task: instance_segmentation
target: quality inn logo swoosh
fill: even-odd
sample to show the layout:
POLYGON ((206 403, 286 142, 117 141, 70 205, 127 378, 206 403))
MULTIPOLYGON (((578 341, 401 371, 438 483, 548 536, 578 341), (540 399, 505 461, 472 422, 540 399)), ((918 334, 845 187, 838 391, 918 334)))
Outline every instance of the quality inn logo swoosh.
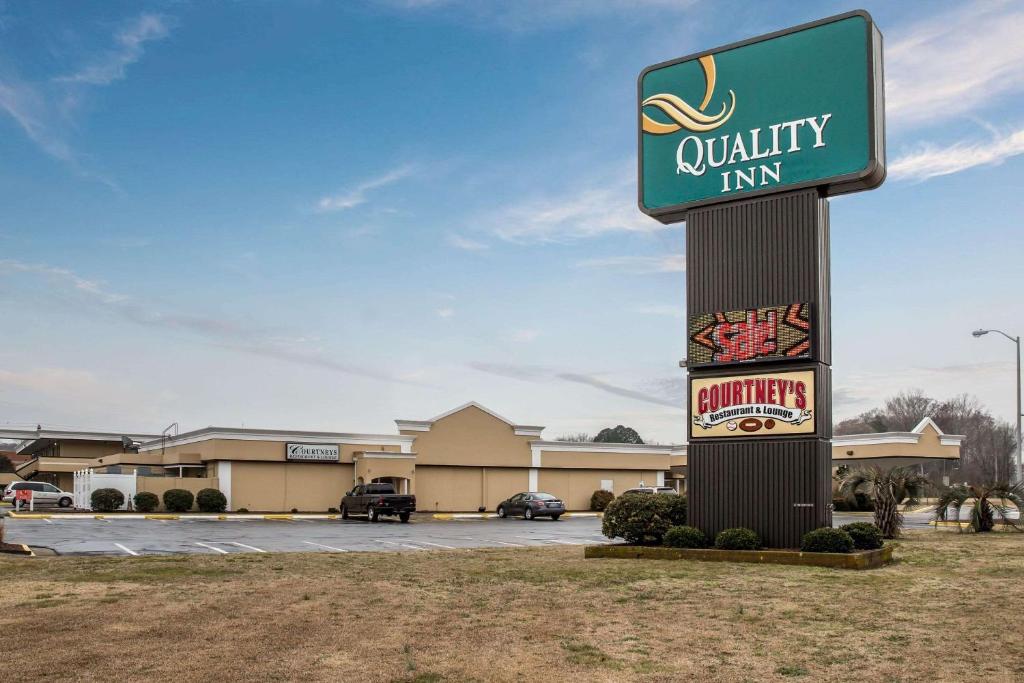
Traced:
POLYGON ((736 97, 733 91, 729 89, 730 103, 723 102, 721 111, 715 115, 709 115, 704 112, 711 99, 715 87, 716 77, 716 67, 713 55, 708 55, 698 59, 703 71, 706 85, 704 97, 699 107, 695 108, 676 95, 665 93, 653 95, 642 101, 642 108, 653 107, 660 110, 671 119, 674 123, 662 123, 649 117, 646 113, 642 113, 642 130, 646 133, 657 135, 673 133, 683 128, 696 132, 705 132, 713 130, 724 124, 733 114, 736 104, 736 97))

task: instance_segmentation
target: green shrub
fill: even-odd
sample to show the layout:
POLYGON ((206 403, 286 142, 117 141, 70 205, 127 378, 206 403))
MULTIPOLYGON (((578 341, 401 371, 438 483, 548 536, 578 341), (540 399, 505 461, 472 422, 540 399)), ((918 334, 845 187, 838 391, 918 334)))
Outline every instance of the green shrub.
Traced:
POLYGON ((842 525, 840 528, 851 536, 855 548, 861 550, 869 550, 881 548, 884 542, 883 532, 877 526, 872 523, 866 522, 855 522, 850 524, 842 525))
POLYGON ((667 499, 669 517, 673 526, 681 526, 686 525, 688 517, 688 501, 686 496, 671 494, 657 494, 663 496, 667 499))
POLYGON ((685 523, 686 508, 685 497, 681 502, 678 496, 671 494, 638 494, 620 496, 609 503, 605 510, 602 525, 602 533, 609 538, 622 537, 627 543, 642 545, 661 545, 665 534, 671 527, 685 523))
POLYGON ((721 531, 715 538, 715 548, 725 550, 756 550, 760 548, 761 544, 761 540, 757 533, 750 529, 746 528, 732 528, 721 531))
POLYGON ((244 507, 243 507, 236 509, 236 512, 244 514, 249 513, 249 509, 244 507))
POLYGON ((678 525, 670 528, 664 537, 664 545, 671 547, 682 548, 703 548, 707 546, 707 539, 704 533, 700 530, 694 527, 682 525, 678 525))
POLYGON ((227 500, 223 493, 217 489, 209 488, 204 488, 198 492, 195 500, 200 512, 215 513, 223 512, 227 506, 227 500))
POLYGON ((850 534, 843 530, 830 527, 823 527, 806 533, 802 538, 801 551, 805 552, 828 553, 851 553, 854 547, 854 542, 850 534))
POLYGON ((92 509, 101 512, 111 512, 116 510, 123 506, 125 501, 124 495, 121 491, 111 488, 102 488, 92 492, 90 499, 92 509))
POLYGON ((193 494, 189 491, 182 489, 169 489, 163 495, 163 502, 166 509, 171 512, 187 512, 191 510, 193 506, 194 498, 193 494))
POLYGON ((609 503, 616 498, 612 492, 603 489, 601 490, 595 490, 592 495, 590 501, 590 510, 595 511, 604 511, 609 503))
POLYGON ((141 512, 147 513, 155 511, 158 507, 160 502, 159 498, 156 494, 149 492, 140 492, 135 495, 133 499, 134 509, 141 512))
POLYGON ((338 509, 334 507, 330 507, 329 509, 328 507, 328 514, 338 514, 339 510, 338 509))

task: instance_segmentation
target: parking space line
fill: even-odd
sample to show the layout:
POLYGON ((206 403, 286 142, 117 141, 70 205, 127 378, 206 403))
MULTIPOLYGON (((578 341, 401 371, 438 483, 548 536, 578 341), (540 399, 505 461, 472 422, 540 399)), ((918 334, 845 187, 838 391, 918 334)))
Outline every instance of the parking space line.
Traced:
POLYGON ((567 545, 581 545, 582 543, 574 541, 568 541, 557 539, 536 539, 543 542, 549 542, 562 544, 567 545))
POLYGON ((253 546, 241 543, 235 542, 227 542, 233 545, 251 550, 255 552, 266 553, 267 551, 253 546))
POLYGON ((348 552, 348 550, 334 547, 314 542, 308 541, 303 541, 304 543, 330 550, 340 552, 348 552))
POLYGON ((53 523, 49 518, 45 518, 42 520, 48 524, 52 524, 53 523))
POLYGON ((456 549, 455 547, 447 545, 435 543, 424 541, 417 541, 417 543, 434 546, 447 549, 456 549))
POLYGON ((119 543, 115 543, 113 544, 126 553, 132 556, 137 556, 140 554, 136 552, 119 543))
POLYGON ((495 539, 490 539, 475 537, 460 537, 466 540, 475 541, 480 541, 488 543, 496 543, 509 546, 516 547, 524 547, 524 545, 517 543, 502 541, 495 539))
POLYGON ((228 551, 215 546, 200 542, 196 542, 196 545, 204 547, 222 554, 228 554, 228 551))
POLYGON ((373 539, 374 541, 391 545, 404 547, 417 550, 424 550, 424 548, 418 546, 397 542, 388 541, 381 539, 373 539))

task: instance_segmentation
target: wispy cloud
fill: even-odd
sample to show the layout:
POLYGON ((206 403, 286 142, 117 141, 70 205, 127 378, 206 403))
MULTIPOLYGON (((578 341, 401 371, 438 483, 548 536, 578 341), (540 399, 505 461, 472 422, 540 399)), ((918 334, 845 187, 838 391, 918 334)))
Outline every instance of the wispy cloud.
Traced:
POLYGON ((55 82, 80 83, 94 85, 106 85, 124 78, 128 67, 141 59, 144 53, 146 43, 166 38, 170 31, 170 23, 167 17, 155 14, 143 14, 130 22, 115 34, 113 48, 73 73, 55 78, 55 82))
POLYGON ((355 375, 396 382, 410 383, 387 374, 363 367, 339 362, 323 354, 305 350, 278 331, 231 318, 210 316, 186 311, 162 310, 155 302, 145 302, 124 294, 111 291, 99 282, 81 276, 70 270, 45 264, 31 263, 8 259, 0 261, 0 277, 14 275, 37 275, 49 284, 52 291, 60 295, 75 294, 82 298, 77 301, 84 306, 90 306, 133 324, 182 332, 224 349, 355 375))
POLYGON ((695 4, 696 0, 607 0, 600 2, 593 0, 517 0, 513 2, 482 2, 478 0, 378 0, 378 4, 394 9, 409 12, 447 12, 459 20, 517 32, 533 31, 559 27, 587 20, 615 18, 629 21, 652 20, 683 13, 695 4))
POLYGON ((622 166, 609 178, 592 180, 586 183, 564 187, 555 195, 528 198, 522 202, 498 208, 493 214, 480 221, 502 240, 519 244, 568 242, 618 232, 650 233, 665 230, 666 226, 642 214, 636 207, 635 169, 622 166))
POLYGON ((410 165, 404 165, 377 177, 367 180, 333 195, 324 196, 317 203, 317 209, 322 212, 334 212, 347 210, 365 203, 370 192, 394 183, 407 177, 413 173, 414 167, 410 165))
POLYGON ((548 383, 554 381, 563 381, 587 386, 606 393, 652 404, 677 408, 681 405, 678 400, 665 397, 659 388, 653 391, 646 391, 619 386, 607 381, 596 374, 555 370, 541 366, 482 362, 472 362, 468 366, 481 372, 529 382, 548 383))
POLYGON ((456 311, 452 308, 441 308, 436 311, 438 317, 444 319, 448 319, 454 317, 456 311))
POLYGON ((680 272, 685 272, 685 254, 668 254, 659 256, 620 256, 582 260, 576 263, 576 267, 613 270, 633 274, 671 273, 680 272))
POLYGON ((958 4, 955 9, 913 24, 904 30, 895 29, 886 45, 886 118, 894 124, 944 122, 958 115, 977 114, 985 107, 1006 96, 1024 91, 1024 5, 1019 2, 992 1, 981 3, 958 4))
POLYGON ((489 245, 483 242, 462 236, 457 234, 452 233, 447 236, 446 240, 449 245, 460 250, 471 251, 483 251, 489 249, 489 245))
POLYGON ((535 341, 540 335, 540 331, 535 329, 522 329, 514 332, 512 336, 513 341, 519 343, 529 343, 535 341))
POLYGON ((44 153, 67 164, 78 175, 103 183, 119 191, 117 183, 96 171, 87 169, 67 139, 74 125, 72 105, 79 102, 87 88, 106 85, 125 77, 127 68, 143 56, 145 43, 166 37, 170 30, 169 20, 161 15, 144 14, 125 25, 114 37, 115 47, 71 74, 33 83, 19 78, 9 72, 0 77, 0 109, 9 115, 44 153))
POLYGON ((685 308, 682 302, 677 305, 665 304, 653 304, 637 306, 633 310, 637 313, 649 315, 663 316, 681 319, 685 317, 685 308))
POLYGON ((62 161, 69 162, 73 160, 73 154, 69 146, 60 134, 56 132, 48 121, 53 115, 49 101, 34 86, 8 78, 0 81, 0 109, 6 111, 22 129, 27 136, 47 154, 62 161))
POLYGON ((981 166, 997 165, 1012 157, 1024 154, 1024 128, 1008 133, 994 132, 992 137, 988 140, 970 142, 960 141, 942 146, 929 143, 921 143, 917 148, 902 155, 889 165, 888 172, 891 178, 898 179, 922 181, 930 178, 947 175, 981 166))

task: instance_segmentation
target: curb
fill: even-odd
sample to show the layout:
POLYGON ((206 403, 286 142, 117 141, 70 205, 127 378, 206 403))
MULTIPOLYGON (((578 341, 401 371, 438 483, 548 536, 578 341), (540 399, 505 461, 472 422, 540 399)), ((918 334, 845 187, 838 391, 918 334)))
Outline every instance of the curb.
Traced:
POLYGON ((211 521, 260 520, 292 521, 297 519, 322 520, 336 520, 341 516, 337 514, 193 514, 153 513, 146 514, 136 513, 101 514, 89 513, 66 513, 60 514, 30 513, 19 513, 11 512, 6 514, 15 519, 49 519, 80 520, 101 519, 106 521, 119 520, 134 520, 179 521, 183 519, 189 519, 211 521))
MULTIPOLYGON (((433 513, 432 518, 439 520, 450 521, 464 519, 498 519, 497 513, 433 513)), ((604 513, 598 512, 567 512, 560 515, 564 517, 595 518, 602 518, 604 513)))

